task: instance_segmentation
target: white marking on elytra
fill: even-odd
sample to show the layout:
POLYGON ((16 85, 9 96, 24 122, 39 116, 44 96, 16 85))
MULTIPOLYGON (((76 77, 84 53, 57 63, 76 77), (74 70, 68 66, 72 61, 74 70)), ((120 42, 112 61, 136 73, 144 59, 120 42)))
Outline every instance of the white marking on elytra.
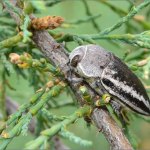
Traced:
POLYGON ((116 74, 117 72, 118 71, 110 70, 112 74, 116 74))
MULTIPOLYGON (((112 91, 112 89, 104 84, 105 83, 101 82, 103 86, 104 86, 106 90, 108 90, 110 94, 115 95, 118 97, 119 97, 127 104, 130 102, 127 100, 122 96, 118 93, 114 91, 112 91)), ((135 106, 137 105, 130 103, 130 106, 134 109, 146 115, 149 115, 149 113, 147 113, 138 107, 135 106)), ((126 85, 123 86, 124 89, 128 89, 129 93, 131 94, 131 90, 133 92, 134 91, 134 94, 131 95, 135 96, 136 94, 136 96, 140 96, 141 98, 141 95, 137 95, 139 94, 135 93, 136 91, 133 90, 133 88, 126 85)), ((112 79, 112 77, 108 75, 105 74, 105 79, 107 77, 111 82, 115 82, 112 84, 116 84, 116 86, 119 86, 119 81, 112 79)), ((149 108, 150 108, 149 105, 148 101, 146 101, 142 95, 143 98, 141 99, 144 99, 144 101, 142 100, 145 105, 149 108)), ((102 77, 103 79, 103 74, 102 77)), ((139 100, 139 97, 138 98, 139 100)))
POLYGON ((140 101, 141 101, 149 108, 150 108, 149 103, 146 99, 145 101, 145 98, 141 95, 138 94, 140 93, 136 93, 138 92, 134 90, 133 87, 131 87, 127 85, 126 85, 122 82, 121 82, 118 80, 113 79, 110 75, 105 75, 105 78, 107 78, 116 86, 120 88, 127 93, 129 93, 133 96, 132 97, 136 98, 140 101))
MULTIPOLYGON (((121 99, 127 104, 130 102, 128 101, 126 100, 122 95, 122 98, 120 94, 113 91, 112 90, 111 88, 107 86, 102 82, 102 84, 105 88, 106 89, 110 92, 110 94, 118 96, 116 97, 121 97, 121 99)), ((146 115, 149 115, 149 113, 147 113, 138 107, 135 107, 137 106, 131 103, 130 104, 130 105, 134 110, 138 110, 137 111, 142 113, 146 115)), ((121 103, 121 105, 125 106, 124 105, 124 104, 121 103)), ((119 102, 119 101, 118 100, 118 102, 119 102)))

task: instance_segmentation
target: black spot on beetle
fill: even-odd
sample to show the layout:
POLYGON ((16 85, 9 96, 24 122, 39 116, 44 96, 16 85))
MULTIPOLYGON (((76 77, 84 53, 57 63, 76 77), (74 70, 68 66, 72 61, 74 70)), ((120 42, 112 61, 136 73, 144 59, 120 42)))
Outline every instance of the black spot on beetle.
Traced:
POLYGON ((104 66, 100 66, 101 69, 104 69, 104 66))
POLYGON ((114 86, 114 85, 109 79, 105 78, 102 79, 102 80, 104 84, 108 86, 109 87, 113 88, 114 86))
POLYGON ((120 79, 118 75, 119 74, 113 74, 112 76, 113 78, 118 80, 119 82, 120 80, 120 79))

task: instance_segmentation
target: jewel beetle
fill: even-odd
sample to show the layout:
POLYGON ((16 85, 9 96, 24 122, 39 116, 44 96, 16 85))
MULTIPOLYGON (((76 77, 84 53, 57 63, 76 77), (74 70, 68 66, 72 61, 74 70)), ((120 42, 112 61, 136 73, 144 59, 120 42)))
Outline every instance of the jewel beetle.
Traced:
POLYGON ((132 111, 143 115, 150 116, 150 103, 149 98, 143 85, 139 79, 125 63, 119 58, 114 54, 97 45, 90 44, 85 46, 80 46, 76 48, 70 53, 69 58, 70 65, 71 65, 77 74, 81 76, 99 95, 110 94, 113 98, 114 99, 110 102, 112 106, 115 110, 120 112, 121 109, 125 109, 127 108, 132 111))

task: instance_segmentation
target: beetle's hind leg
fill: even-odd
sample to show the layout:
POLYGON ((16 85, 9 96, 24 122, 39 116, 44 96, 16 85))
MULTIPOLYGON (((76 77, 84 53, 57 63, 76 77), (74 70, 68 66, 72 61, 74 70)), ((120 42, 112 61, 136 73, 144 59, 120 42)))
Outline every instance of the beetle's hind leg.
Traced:
POLYGON ((122 113, 121 115, 122 105, 113 100, 110 100, 109 102, 112 107, 114 111, 117 115, 119 117, 120 117, 121 120, 124 127, 126 126, 126 123, 125 118, 124 120, 122 113))

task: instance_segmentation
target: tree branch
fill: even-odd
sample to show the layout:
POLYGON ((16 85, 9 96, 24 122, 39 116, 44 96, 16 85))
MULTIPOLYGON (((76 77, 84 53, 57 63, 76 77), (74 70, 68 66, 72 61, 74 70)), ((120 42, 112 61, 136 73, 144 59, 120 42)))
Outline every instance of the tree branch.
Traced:
MULTIPOLYGON (((17 109, 20 105, 16 102, 11 99, 10 97, 6 96, 5 99, 5 108, 8 116, 17 111, 17 109)), ((65 145, 60 139, 58 136, 54 136, 52 139, 54 143, 54 146, 56 150, 59 149, 57 150, 62 149, 69 150, 70 148, 65 145)), ((37 121, 33 118, 31 121, 31 122, 28 127, 30 133, 31 132, 33 135, 34 133, 37 121)))
POLYGON ((123 132, 122 133, 122 129, 115 123, 114 119, 110 116, 109 112, 105 109, 95 109, 93 113, 92 114, 92 119, 95 123, 95 124, 99 130, 100 131, 103 133, 110 145, 110 149, 133 149, 130 144, 128 140, 126 138, 123 132))
MULTIPOLYGON (((97 128, 102 130, 102 132, 108 141, 110 145, 111 149, 133 149, 128 140, 124 135, 123 131, 118 126, 114 121, 107 110, 101 109, 95 109, 92 114, 92 120, 93 120, 97 127, 97 128)), ((35 43, 39 49, 49 60, 54 66, 58 66, 57 65, 62 69, 63 67, 63 71, 70 69, 67 65, 65 65, 68 61, 68 57, 66 56, 64 52, 64 48, 51 37, 47 31, 43 31, 33 30, 32 32, 33 34, 32 39, 35 43)), ((82 107, 85 102, 82 97, 79 93, 78 90, 81 85, 83 85, 87 87, 90 93, 92 93, 93 97, 95 94, 95 92, 85 83, 84 82, 80 84, 76 85, 68 81, 71 88, 82 107)), ((16 17, 17 14, 15 13, 10 9, 5 6, 9 13, 10 13, 17 23, 21 21, 16 17)), ((32 18, 35 18, 33 15, 32 18)))

